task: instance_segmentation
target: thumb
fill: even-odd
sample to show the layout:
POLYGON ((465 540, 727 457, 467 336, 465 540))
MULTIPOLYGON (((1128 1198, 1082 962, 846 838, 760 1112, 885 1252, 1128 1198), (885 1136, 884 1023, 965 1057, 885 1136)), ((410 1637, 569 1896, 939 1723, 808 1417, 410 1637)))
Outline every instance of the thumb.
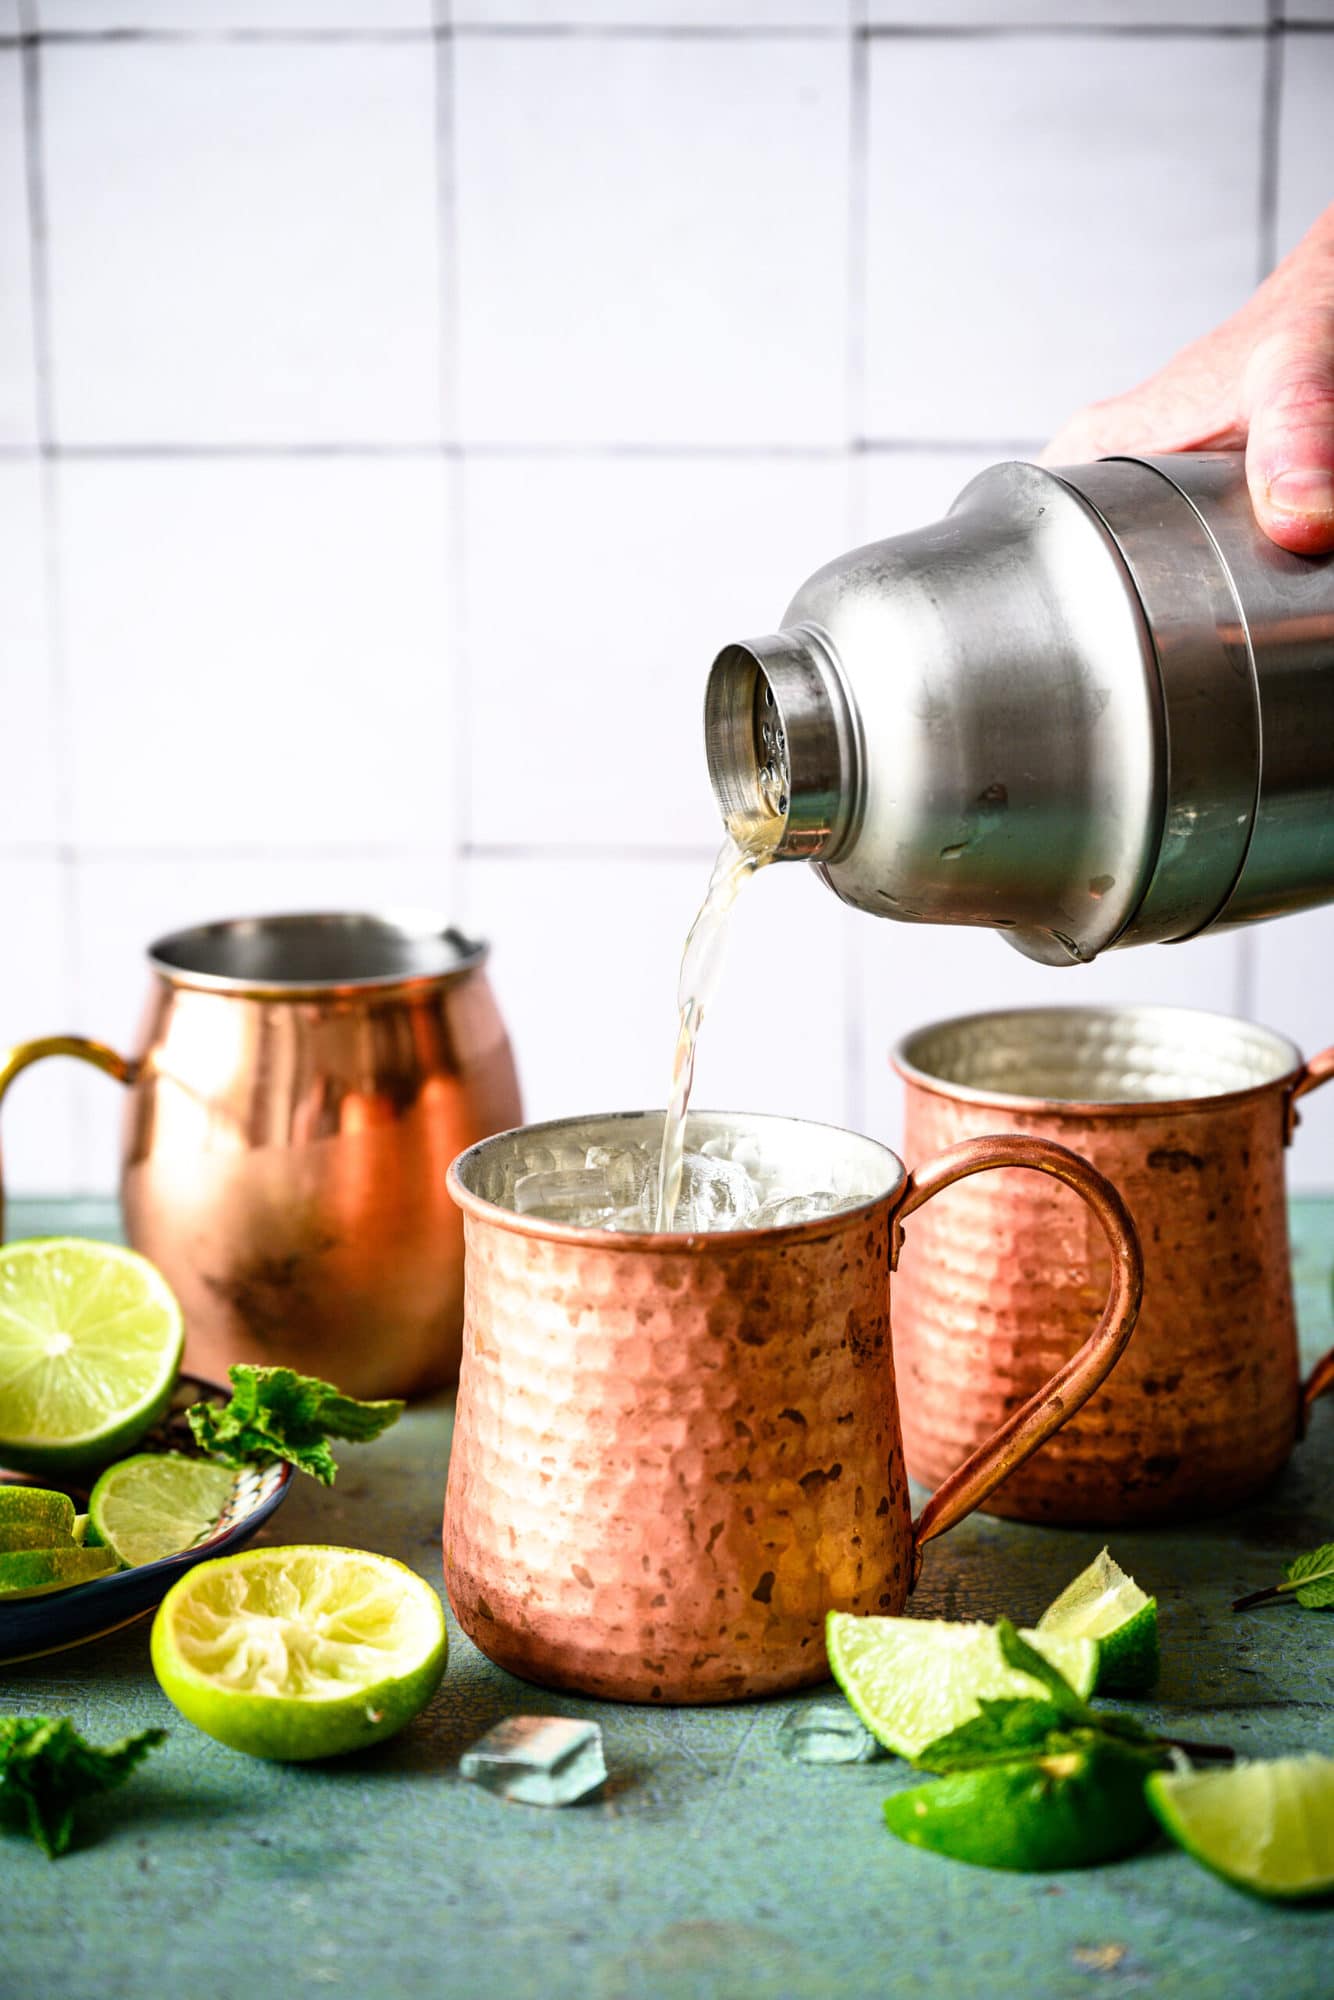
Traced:
POLYGON ((1334 308, 1306 312, 1256 346, 1247 366, 1244 395, 1249 418, 1246 470, 1252 502, 1261 528, 1278 545, 1303 555, 1334 551, 1334 308))

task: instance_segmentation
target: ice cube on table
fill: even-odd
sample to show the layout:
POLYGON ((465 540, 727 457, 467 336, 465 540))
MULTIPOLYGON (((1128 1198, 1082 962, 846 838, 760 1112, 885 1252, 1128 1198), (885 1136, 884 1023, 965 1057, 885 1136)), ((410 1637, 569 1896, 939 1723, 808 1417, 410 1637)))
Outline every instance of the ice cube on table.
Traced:
POLYGON ((606 1771, 600 1725, 561 1717, 520 1715, 502 1720, 464 1752, 460 1760, 460 1775, 511 1802, 559 1808, 576 1803, 605 1781, 606 1771))
POLYGON ((814 1702, 792 1708, 784 1717, 779 1728, 778 1741, 781 1752, 790 1760, 814 1764, 865 1763, 884 1755, 880 1745, 846 1703, 814 1702))

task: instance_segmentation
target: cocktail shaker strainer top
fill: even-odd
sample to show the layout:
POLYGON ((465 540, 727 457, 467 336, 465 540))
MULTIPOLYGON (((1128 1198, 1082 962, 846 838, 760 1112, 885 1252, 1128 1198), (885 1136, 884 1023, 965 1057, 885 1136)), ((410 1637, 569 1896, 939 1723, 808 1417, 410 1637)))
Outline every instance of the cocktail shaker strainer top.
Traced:
POLYGON ((726 646, 713 664, 706 695, 706 743, 712 785, 725 818, 780 798, 786 823, 777 858, 809 858, 846 903, 901 920, 996 927, 1029 956, 1050 963, 1086 962, 1111 946, 1179 939, 1334 899, 1334 557, 1300 557, 1271 544, 1253 520, 1240 453, 1114 459, 1054 472, 1018 462, 994 466, 968 484, 941 522, 842 555, 803 584, 777 634, 726 646))

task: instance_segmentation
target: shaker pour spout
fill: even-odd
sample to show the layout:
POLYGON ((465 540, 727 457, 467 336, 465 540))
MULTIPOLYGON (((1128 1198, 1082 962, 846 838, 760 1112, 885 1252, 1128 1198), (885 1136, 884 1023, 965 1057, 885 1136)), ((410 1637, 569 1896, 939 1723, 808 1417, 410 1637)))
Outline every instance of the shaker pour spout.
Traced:
POLYGON ((815 627, 797 627, 725 647, 714 661, 707 684, 705 706, 706 756, 715 796, 728 829, 778 823, 773 859, 829 860, 838 852, 855 821, 862 788, 860 731, 830 642, 815 627))

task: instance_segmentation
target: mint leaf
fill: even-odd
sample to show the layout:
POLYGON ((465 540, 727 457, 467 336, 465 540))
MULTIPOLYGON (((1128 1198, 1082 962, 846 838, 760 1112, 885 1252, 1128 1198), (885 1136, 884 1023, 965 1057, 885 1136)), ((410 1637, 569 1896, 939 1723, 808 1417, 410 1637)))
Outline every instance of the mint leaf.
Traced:
POLYGON ((1043 1754, 1054 1736, 1065 1731, 1066 1713, 1055 1703, 1040 1699, 998 1699, 982 1697, 978 1714, 928 1745, 910 1760, 915 1767, 938 1773, 977 1768, 988 1764, 1018 1761, 1027 1754, 1043 1754))
POLYGON ((1318 1609, 1334 1608, 1334 1541, 1296 1558, 1285 1567, 1284 1576, 1288 1584, 1297 1586, 1295 1594, 1299 1603, 1307 1608, 1318 1609))
POLYGON ((105 1748, 86 1743, 68 1717, 21 1716, 0 1718, 0 1804, 21 1808, 32 1838, 52 1860, 65 1852, 69 1846, 76 1808, 82 1800, 121 1785, 150 1749, 165 1739, 167 1732, 161 1728, 148 1729, 105 1748))
POLYGON ((284 1459, 328 1486, 334 1483, 337 1467, 327 1441, 332 1437, 357 1442, 370 1441, 395 1422, 405 1407, 401 1400, 362 1401, 345 1395, 333 1385, 287 1368, 236 1364, 228 1371, 234 1395, 222 1410, 205 1402, 193 1405, 187 1413, 193 1435, 202 1448, 233 1466, 256 1460, 284 1459))
POLYGON ((996 1632, 1002 1655, 1008 1665, 1035 1680, 1046 1690, 1048 1699, 1068 1719, 1084 1722, 1092 1721, 1092 1711, 1056 1667, 1023 1639, 1010 1621, 1003 1618, 997 1622, 996 1632))

